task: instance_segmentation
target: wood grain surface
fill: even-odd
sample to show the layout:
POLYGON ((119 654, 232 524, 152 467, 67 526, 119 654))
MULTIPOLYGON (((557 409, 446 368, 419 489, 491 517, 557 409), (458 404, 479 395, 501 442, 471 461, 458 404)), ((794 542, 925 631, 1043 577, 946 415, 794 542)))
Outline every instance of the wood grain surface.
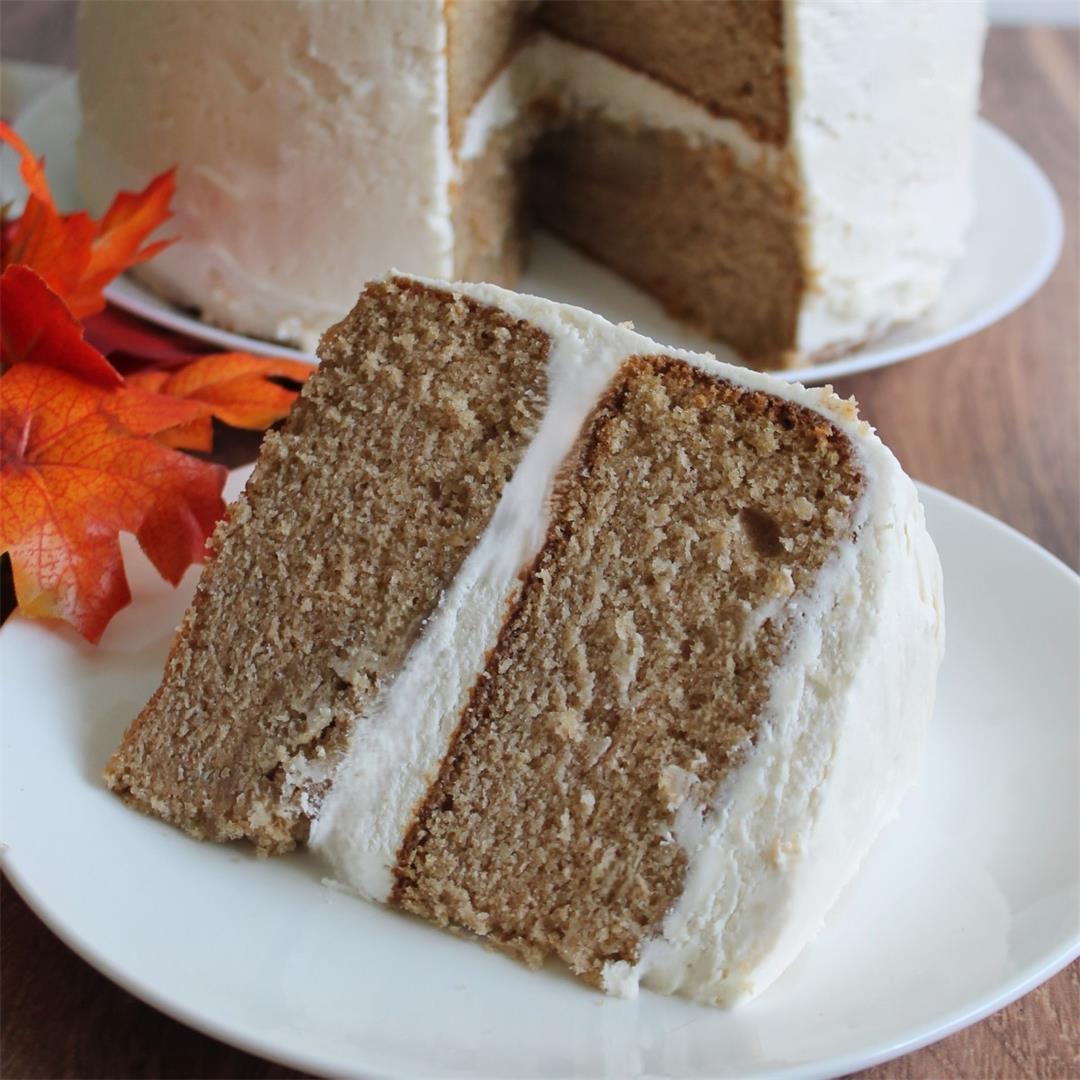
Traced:
MULTIPOLYGON (((855 397, 910 473, 1004 519, 1075 567, 1080 559, 1080 284, 1078 277, 1078 209, 1080 205, 1080 39, 1076 32, 1050 28, 1012 28, 992 30, 986 56, 983 113, 1031 152, 1055 185, 1066 214, 1066 244, 1060 264, 1044 289, 1020 311, 968 340, 894 367, 840 381, 838 392, 855 397)), ((5 882, 2 897, 0 1073, 7 1078, 84 1077, 285 1077, 297 1074, 218 1043, 171 1020, 116 987, 61 944, 5 882)), ((981 1023, 927 1048, 859 1074, 862 1078, 1080 1078, 1080 964, 1075 964, 1027 996, 981 1023)), ((0 2, 0 49, 5 57, 69 64, 73 63, 72 3, 0 2)))

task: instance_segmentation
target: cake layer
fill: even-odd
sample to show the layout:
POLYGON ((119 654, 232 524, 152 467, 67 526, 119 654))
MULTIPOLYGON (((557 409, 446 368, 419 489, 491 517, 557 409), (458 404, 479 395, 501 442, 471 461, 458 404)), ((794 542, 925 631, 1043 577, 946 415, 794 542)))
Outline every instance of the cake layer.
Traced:
POLYGON ((731 344, 739 354, 767 367, 784 366, 796 349, 796 332, 804 286, 802 255, 802 218, 797 187, 782 171, 751 170, 741 167, 734 152, 723 143, 693 145, 679 133, 657 130, 632 130, 594 114, 578 113, 541 137, 531 163, 532 201, 539 218, 548 228, 655 295, 671 311, 731 344))
POLYGON ((665 0, 549 0, 541 6, 540 21, 548 28, 577 43, 595 49, 670 86, 705 106, 712 115, 735 118, 760 140, 782 146, 788 135, 783 6, 779 0, 697 0, 693 3, 665 0))
POLYGON ((654 934, 683 891, 688 854, 673 838, 677 810, 688 799, 707 806, 751 746, 791 629, 785 617, 790 600, 811 590, 821 569, 850 536, 862 482, 847 439, 820 414, 734 385, 674 359, 653 356, 627 360, 584 435, 579 457, 556 493, 548 538, 470 701, 450 748, 399 855, 394 902, 437 922, 467 928, 537 964, 551 951, 599 986, 608 963, 637 963, 642 940, 654 934))
POLYGON ((220 840, 249 836, 262 850, 284 850, 303 838, 327 784, 334 754, 404 659, 487 525, 505 487, 535 433, 546 400, 545 365, 550 340, 541 331, 462 297, 404 280, 371 285, 346 321, 327 333, 321 349, 322 363, 281 432, 267 434, 254 475, 214 540, 216 549, 169 658, 163 684, 132 726, 107 770, 108 782, 133 802, 201 837, 220 840))

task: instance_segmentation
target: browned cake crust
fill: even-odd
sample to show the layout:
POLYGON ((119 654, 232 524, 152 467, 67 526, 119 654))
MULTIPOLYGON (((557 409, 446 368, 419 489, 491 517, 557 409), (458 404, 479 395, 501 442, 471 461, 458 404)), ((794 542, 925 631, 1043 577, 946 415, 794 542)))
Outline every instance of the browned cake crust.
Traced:
POLYGON ((536 328, 468 299, 404 280, 371 284, 351 314, 323 338, 321 363, 281 432, 267 434, 254 475, 214 538, 215 552, 169 656, 162 685, 135 721, 106 770, 107 783, 137 805, 204 839, 250 838, 264 851, 285 850, 304 837, 329 774, 328 752, 344 740, 352 718, 363 710, 397 667, 487 522, 545 407, 548 337, 536 328))
POLYGON ((554 502, 551 530, 471 698, 441 769, 399 853, 393 902, 438 923, 469 930, 535 964, 551 952, 594 983, 608 961, 630 961, 682 891, 686 853, 670 838, 676 812, 692 784, 694 801, 706 803, 755 736, 771 673, 784 650, 786 629, 779 615, 754 625, 749 613, 811 588, 821 568, 849 533, 863 482, 846 437, 819 413, 710 376, 672 358, 651 356, 630 360, 595 413, 554 502))
POLYGON ((551 30, 579 44, 589 46, 647 74, 700 102, 717 116, 735 118, 762 140, 783 146, 789 132, 781 0, 551 0, 541 6, 539 20, 551 30))
POLYGON ((538 217, 548 228, 657 296, 671 313, 694 323, 762 366, 782 366, 794 345, 804 279, 801 246, 801 213, 797 185, 782 172, 769 176, 740 169, 730 148, 717 145, 694 147, 676 133, 628 129, 592 115, 580 115, 542 136, 531 164, 532 200, 538 217))

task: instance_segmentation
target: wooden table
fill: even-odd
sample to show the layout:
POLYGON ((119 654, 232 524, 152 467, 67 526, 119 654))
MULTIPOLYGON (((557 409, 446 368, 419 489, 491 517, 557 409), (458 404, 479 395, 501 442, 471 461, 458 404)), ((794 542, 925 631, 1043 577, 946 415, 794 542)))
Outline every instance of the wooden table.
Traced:
MULTIPOLYGON (((1051 177, 1065 208, 1067 234, 1062 262, 1038 296, 1004 321, 964 342, 893 367, 839 382, 838 392, 855 397, 910 473, 1004 519, 1075 567, 1080 559, 1080 317, 1078 313, 1078 159, 1080 40, 1076 32, 1051 29, 994 29, 987 46, 983 113, 1028 149, 1051 177)), ((294 1073, 232 1049, 176 1023, 122 991, 70 952, 5 884, 2 905, 2 1076, 7 1077, 287 1077, 294 1073)), ((922 1077, 1080 1077, 1080 964, 1075 964, 1035 991, 979 1024, 923 1050, 860 1074, 876 1080, 922 1077)), ((0 10, 4 56, 58 63, 72 62, 71 4, 8 2, 0 10)))

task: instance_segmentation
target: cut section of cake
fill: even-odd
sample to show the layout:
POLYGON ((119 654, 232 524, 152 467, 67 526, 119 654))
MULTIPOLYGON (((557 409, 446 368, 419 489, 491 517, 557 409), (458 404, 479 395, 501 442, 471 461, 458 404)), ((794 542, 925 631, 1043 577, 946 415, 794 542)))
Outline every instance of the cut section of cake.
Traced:
POLYGON ((480 938, 535 965, 554 955, 594 986, 625 994, 644 984, 726 1005, 769 985, 809 939, 916 777, 944 641, 940 570, 913 485, 850 402, 660 345, 584 311, 482 285, 452 286, 398 275, 369 285, 351 314, 323 338, 322 364, 281 432, 269 435, 244 495, 232 508, 166 666, 164 680, 107 768, 108 783, 135 805, 206 839, 248 838, 267 854, 310 843, 346 888, 480 938))

